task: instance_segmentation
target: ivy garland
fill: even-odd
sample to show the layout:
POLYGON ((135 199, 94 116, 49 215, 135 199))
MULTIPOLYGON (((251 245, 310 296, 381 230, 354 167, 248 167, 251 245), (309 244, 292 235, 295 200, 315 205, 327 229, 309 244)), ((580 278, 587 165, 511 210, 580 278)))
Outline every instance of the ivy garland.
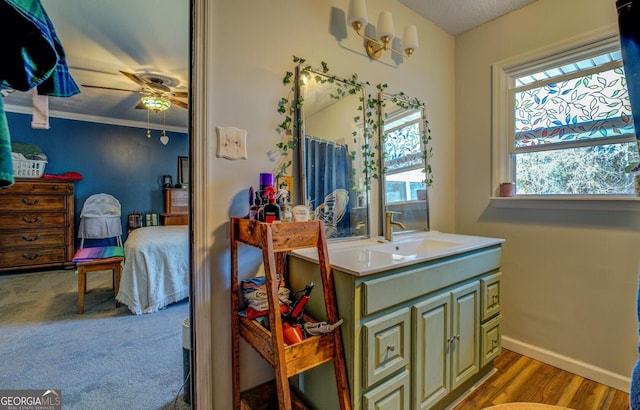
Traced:
MULTIPOLYGON (((382 165, 383 158, 376 159, 376 152, 380 149, 377 137, 379 129, 384 128, 384 119, 379 114, 386 104, 385 99, 381 97, 388 84, 376 84, 379 97, 367 94, 365 102, 360 96, 360 104, 357 112, 364 112, 364 143, 360 146, 363 158, 364 187, 366 191, 371 188, 371 179, 378 179, 380 174, 384 174, 386 170, 382 165)), ((295 113, 303 107, 304 99, 301 94, 293 72, 287 71, 283 79, 283 86, 291 85, 289 98, 284 97, 279 100, 277 112, 285 117, 277 127, 284 139, 275 145, 280 151, 281 156, 285 157, 298 146, 295 131, 304 124, 300 117, 294 124, 295 113), (291 103, 292 98, 296 103, 291 103)), ((368 82, 360 83, 355 72, 349 79, 340 79, 335 76, 329 75, 329 69, 326 62, 321 62, 321 68, 315 70, 311 65, 305 65, 306 59, 293 55, 293 62, 299 66, 300 76, 309 76, 315 72, 315 79, 317 83, 322 84, 329 83, 337 86, 335 92, 329 95, 338 101, 348 94, 355 95, 364 87, 370 85, 368 82)), ((424 147, 422 157, 426 164, 424 183, 430 186, 433 182, 431 167, 428 160, 432 157, 432 149, 429 145, 431 138, 431 132, 428 121, 424 115, 424 122, 421 132, 421 140, 424 147)), ((400 107, 406 109, 424 109, 424 104, 417 99, 408 97, 403 93, 391 94, 391 101, 400 107)), ((292 160, 283 160, 276 169, 276 178, 283 176, 292 164, 292 160)), ((357 123, 361 121, 361 115, 357 114, 352 120, 357 123)), ((353 131, 354 143, 358 145, 357 131, 353 131)), ((356 160, 356 151, 351 151, 350 155, 352 160, 356 160)))
MULTIPOLYGON (((421 128, 421 143, 424 148, 422 151, 422 158, 426 165, 422 172, 426 174, 423 181, 429 188, 433 183, 433 175, 430 160, 433 155, 432 148, 430 144, 432 139, 430 125, 425 112, 422 113, 423 123, 421 128)), ((418 99, 409 97, 403 92, 389 95, 388 99, 399 107, 406 110, 424 110, 426 105, 418 99)), ((388 86, 386 83, 376 84, 380 96, 382 96, 388 86)), ((387 100, 381 97, 377 101, 380 107, 380 111, 384 112, 387 100)), ((379 126, 384 129, 386 114, 385 117, 381 116, 379 126)), ((382 167, 382 174, 386 173, 386 167, 382 167)), ((387 135, 383 134, 383 145, 387 135)), ((380 161, 384 164, 384 157, 380 157, 380 161)))

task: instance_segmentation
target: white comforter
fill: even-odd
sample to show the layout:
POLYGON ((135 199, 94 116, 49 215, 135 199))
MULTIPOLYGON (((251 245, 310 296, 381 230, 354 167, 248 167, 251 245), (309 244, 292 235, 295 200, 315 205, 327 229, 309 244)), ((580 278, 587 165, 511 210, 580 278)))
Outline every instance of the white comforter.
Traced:
POLYGON ((135 314, 152 313, 170 304, 187 298, 189 294, 189 249, 188 226, 155 226, 135 229, 129 235, 124 245, 125 251, 125 260, 117 299, 128 307, 135 314))

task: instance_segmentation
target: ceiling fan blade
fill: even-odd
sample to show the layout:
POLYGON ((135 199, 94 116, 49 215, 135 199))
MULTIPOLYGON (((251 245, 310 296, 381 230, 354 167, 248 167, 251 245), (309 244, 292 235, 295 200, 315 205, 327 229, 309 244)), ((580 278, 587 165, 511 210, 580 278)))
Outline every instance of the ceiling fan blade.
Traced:
POLYGON ((148 85, 148 83, 141 78, 136 75, 132 73, 125 72, 120 70, 120 74, 121 73, 139 85, 143 87, 147 87, 148 85))
POLYGON ((136 90, 131 90, 118 88, 110 87, 97 86, 93 85, 82 84, 83 87, 100 89, 109 90, 121 91, 133 93, 137 93, 140 91, 136 90))
POLYGON ((179 98, 188 98, 188 92, 182 91, 173 91, 172 93, 174 97, 179 98))
POLYGON ((169 101, 174 104, 183 108, 188 109, 188 105, 187 103, 180 100, 175 99, 173 98, 169 98, 169 101))

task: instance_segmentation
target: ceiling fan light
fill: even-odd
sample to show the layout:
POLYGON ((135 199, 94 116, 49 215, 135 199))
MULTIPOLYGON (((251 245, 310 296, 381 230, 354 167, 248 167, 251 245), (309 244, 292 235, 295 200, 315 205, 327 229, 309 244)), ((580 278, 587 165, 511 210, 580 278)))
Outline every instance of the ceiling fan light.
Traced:
POLYGON ((169 108, 171 104, 169 100, 163 97, 154 96, 150 95, 146 95, 141 98, 141 102, 147 109, 157 111, 164 111, 169 108))

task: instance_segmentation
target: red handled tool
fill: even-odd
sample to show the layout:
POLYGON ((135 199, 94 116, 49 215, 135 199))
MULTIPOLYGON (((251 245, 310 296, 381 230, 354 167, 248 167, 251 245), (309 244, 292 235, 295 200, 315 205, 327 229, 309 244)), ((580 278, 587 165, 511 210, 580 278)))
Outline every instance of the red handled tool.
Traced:
POLYGON ((295 301, 291 309, 291 311, 288 315, 289 318, 296 321, 302 319, 303 310, 309 299, 311 291, 313 290, 314 285, 313 281, 307 285, 303 291, 302 295, 295 301))

